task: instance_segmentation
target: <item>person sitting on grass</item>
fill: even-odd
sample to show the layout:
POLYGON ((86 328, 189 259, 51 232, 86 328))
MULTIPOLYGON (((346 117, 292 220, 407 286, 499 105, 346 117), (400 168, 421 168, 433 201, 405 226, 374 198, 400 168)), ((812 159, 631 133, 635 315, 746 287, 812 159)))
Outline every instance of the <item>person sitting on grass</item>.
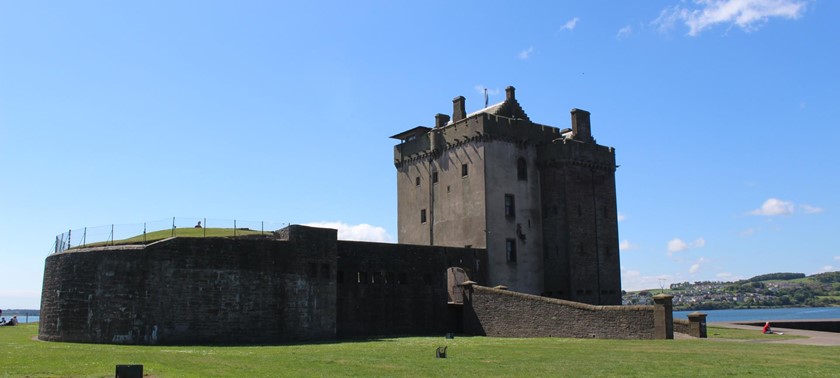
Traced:
POLYGON ((5 326, 14 326, 18 324, 17 317, 15 316, 13 316, 9 321, 2 325, 5 326))
POLYGON ((770 326, 770 321, 766 322, 762 329, 762 332, 765 334, 774 334, 783 335, 783 333, 781 332, 773 332, 770 326))
POLYGON ((5 317, 1 317, 3 318, 0 318, 0 326, 4 325, 6 322, 5 317))

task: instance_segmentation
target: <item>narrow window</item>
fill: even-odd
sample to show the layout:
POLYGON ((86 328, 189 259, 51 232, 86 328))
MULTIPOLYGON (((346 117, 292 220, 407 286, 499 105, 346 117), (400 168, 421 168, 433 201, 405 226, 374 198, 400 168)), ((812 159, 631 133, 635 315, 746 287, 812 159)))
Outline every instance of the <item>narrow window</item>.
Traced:
POLYGON ((357 283, 360 284, 367 284, 368 282, 368 276, 367 272, 357 272, 357 283))
POLYGON ((394 284, 395 282, 394 276, 394 272, 386 272, 385 275, 385 283, 388 284, 394 284))
POLYGON ((461 171, 462 177, 466 177, 468 174, 468 165, 466 164, 462 164, 461 169, 461 171))
POLYGON ((515 239, 506 239, 506 252, 507 262, 511 263, 515 263, 517 260, 516 246, 516 242, 515 239))
POLYGON ((343 283, 344 279, 344 272, 342 271, 337 271, 336 281, 340 284, 343 283))
POLYGON ((420 178, 418 175, 415 180, 415 185, 418 186, 420 185, 420 178))
POLYGON ((437 171, 433 171, 432 174, 432 183, 434 184, 438 183, 438 173, 437 171))
POLYGON ((505 216, 508 217, 514 217, 515 215, 515 203, 514 196, 511 194, 505 194, 505 199, 504 206, 505 216))
POLYGON ((523 181, 527 181, 527 163, 525 159, 520 157, 517 161, 517 176, 518 180, 523 181))
POLYGON ((422 209, 420 214, 421 222, 422 223, 426 223, 427 221, 426 213, 426 209, 422 209))
POLYGON ((371 283, 375 284, 379 284, 382 283, 382 276, 381 272, 374 272, 373 271, 371 279, 372 277, 371 283))

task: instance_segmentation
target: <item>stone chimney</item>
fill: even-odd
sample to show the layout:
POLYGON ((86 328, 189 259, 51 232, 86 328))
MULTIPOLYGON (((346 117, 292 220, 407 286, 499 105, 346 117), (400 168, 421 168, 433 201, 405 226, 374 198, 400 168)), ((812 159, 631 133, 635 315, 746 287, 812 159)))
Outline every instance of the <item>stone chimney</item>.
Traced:
POLYGON ((439 113, 435 115, 435 128, 439 128, 443 127, 449 122, 450 118, 449 116, 444 114, 439 113))
POLYGON ((453 122, 460 121, 466 117, 465 106, 465 98, 462 96, 458 96, 453 99, 453 114, 452 118, 453 122))
POLYGON ((572 125, 573 139, 588 143, 592 141, 590 121, 590 112, 576 108, 571 110, 572 125))
POLYGON ((505 88, 506 94, 506 100, 515 100, 515 89, 513 86, 509 86, 505 88))

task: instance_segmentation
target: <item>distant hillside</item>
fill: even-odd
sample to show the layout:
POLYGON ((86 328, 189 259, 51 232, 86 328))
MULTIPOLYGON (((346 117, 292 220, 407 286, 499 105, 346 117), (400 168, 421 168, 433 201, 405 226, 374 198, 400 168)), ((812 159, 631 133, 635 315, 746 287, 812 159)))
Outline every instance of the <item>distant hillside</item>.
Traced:
POLYGON ((840 272, 830 272, 807 276, 802 273, 774 273, 761 275, 745 280, 734 282, 716 282, 712 281, 673 283, 668 290, 653 289, 624 294, 624 304, 652 304, 651 296, 663 292, 675 296, 673 301, 675 310, 700 310, 742 308, 799 307, 817 307, 840 306, 840 272))

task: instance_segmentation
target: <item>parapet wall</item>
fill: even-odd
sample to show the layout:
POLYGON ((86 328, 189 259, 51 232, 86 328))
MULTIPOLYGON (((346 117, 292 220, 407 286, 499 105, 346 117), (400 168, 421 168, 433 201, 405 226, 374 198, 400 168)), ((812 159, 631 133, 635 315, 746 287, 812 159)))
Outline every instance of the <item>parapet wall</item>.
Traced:
POLYGON ((191 343, 257 343, 328 339, 336 338, 335 310, 336 230, 320 230, 323 237, 287 241, 264 239, 194 238, 175 238, 148 245, 78 249, 51 255, 46 259, 42 298, 39 340, 104 343, 186 344, 191 343))
POLYGON ((597 306, 473 285, 465 293, 465 302, 464 325, 466 333, 498 337, 557 337, 623 339, 655 339, 654 306, 597 306))

